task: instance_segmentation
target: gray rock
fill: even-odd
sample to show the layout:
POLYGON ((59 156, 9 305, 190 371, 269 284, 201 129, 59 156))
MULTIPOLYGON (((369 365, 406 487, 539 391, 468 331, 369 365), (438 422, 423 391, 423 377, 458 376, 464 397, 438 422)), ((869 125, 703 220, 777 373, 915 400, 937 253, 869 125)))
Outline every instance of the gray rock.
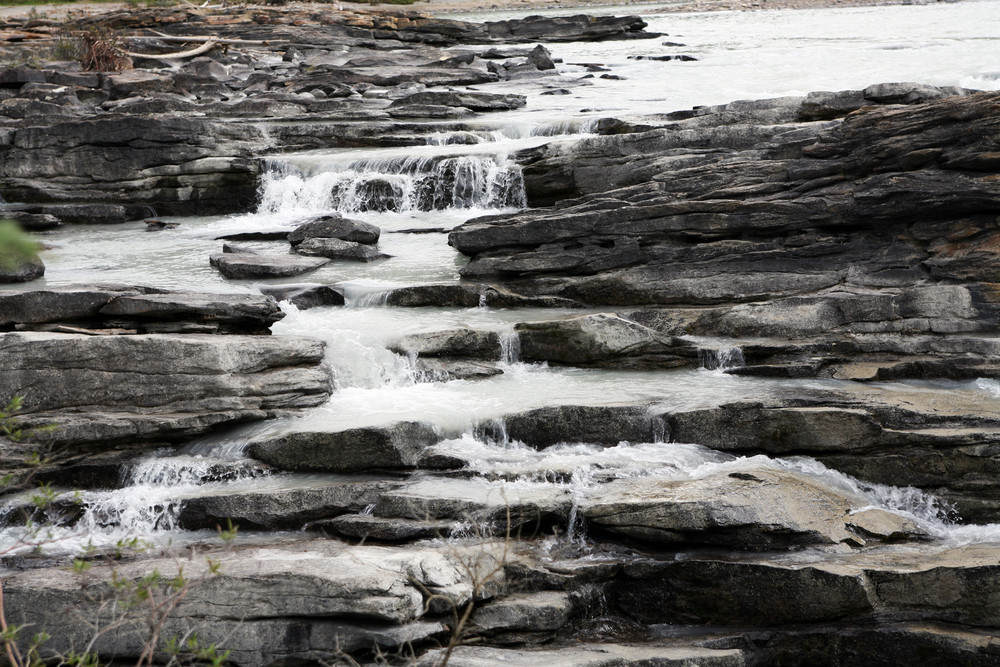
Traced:
POLYGON ((140 332, 166 332, 172 328, 180 332, 191 326, 202 332, 267 334, 271 324, 284 316, 272 298, 245 294, 177 292, 135 286, 113 285, 72 285, 31 291, 0 293, 0 326, 18 325, 22 328, 42 328, 56 324, 103 328, 112 327, 133 329, 140 332))
POLYGON ((480 112, 511 110, 525 106, 527 98, 522 95, 467 92, 463 93, 435 92, 415 93, 396 100, 392 103, 391 107, 414 105, 434 105, 450 107, 463 107, 480 112))
POLYGON ((294 245, 300 244, 308 239, 318 238, 329 239, 336 239, 369 245, 377 244, 381 231, 375 226, 365 222, 348 219, 337 216, 327 216, 300 225, 288 235, 288 240, 294 245))
POLYGON ((659 420, 649 415, 645 406, 553 406, 505 416, 503 420, 508 438, 539 449, 565 442, 577 442, 616 445, 623 441, 635 442, 652 442, 657 435, 659 420))
MULTIPOLYGON (((251 667, 262 667, 275 661, 319 659, 339 649, 351 652, 370 650, 373 644, 389 648, 441 634, 444 626, 432 620, 420 620, 425 611, 422 589, 463 606, 471 597, 475 588, 466 566, 485 571, 496 568, 496 558, 490 551, 351 547, 332 541, 313 541, 306 550, 300 542, 284 546, 250 547, 211 555, 218 568, 218 574, 209 574, 203 558, 178 562, 171 558, 151 558, 115 567, 117 580, 135 581, 155 570, 169 583, 183 563, 185 577, 193 583, 166 620, 163 631, 168 637, 198 632, 199 641, 232 650, 231 658, 251 667)), ((101 582, 81 591, 77 576, 63 568, 35 569, 5 581, 6 612, 13 623, 31 623, 35 628, 55 630, 51 619, 61 618, 50 648, 65 651, 90 639, 95 618, 105 625, 118 620, 117 626, 100 636, 93 649, 101 656, 138 657, 148 633, 144 608, 113 617, 109 602, 122 594, 101 582)), ((88 571, 94 582, 111 581, 112 568, 96 565, 88 571)))
POLYGON ((483 630, 493 632, 506 631, 553 632, 564 627, 569 621, 573 606, 570 596, 564 592, 540 592, 525 594, 515 594, 476 609, 471 619, 474 624, 483 630))
POLYGON ((312 237, 303 241, 294 248, 299 255, 324 257, 330 259, 337 259, 367 262, 389 258, 390 256, 379 251, 372 246, 350 241, 346 241, 334 238, 322 238, 312 237))
POLYGON ((501 356, 500 334, 490 331, 479 331, 465 328, 421 334, 413 334, 405 336, 390 344, 389 349, 402 354, 414 354, 420 357, 442 357, 469 358, 483 360, 499 360, 501 356))
POLYGON ((179 335, 96 336, 32 332, 3 334, 0 341, 0 396, 24 395, 26 425, 55 422, 59 427, 47 436, 56 443, 91 443, 105 445, 124 442, 142 443, 195 436, 223 423, 264 418, 279 410, 317 406, 327 399, 330 389, 329 371, 321 367, 324 346, 318 341, 297 337, 179 335))
POLYGON ((393 485, 387 482, 360 481, 333 483, 305 488, 300 488, 196 497, 185 500, 177 517, 178 525, 188 530, 215 529, 219 526, 226 527, 229 520, 238 528, 273 530, 278 529, 300 529, 329 518, 363 509, 375 501, 380 493, 393 485))
MULTIPOLYGON (((553 648, 528 650, 506 649, 488 647, 460 646, 455 649, 448 663, 457 667, 486 667, 499 664, 546 665, 553 667, 604 667, 612 665, 624 667, 686 667, 693 664, 702 667, 742 667, 746 664, 743 651, 736 649, 714 649, 691 646, 633 646, 603 643, 599 644, 585 644, 569 648, 553 648)), ((428 653, 417 662, 418 667, 434 667, 442 657, 442 649, 428 653)))
POLYGON ((3 262, 0 266, 0 283, 18 283, 29 282, 42 277, 45 272, 45 265, 39 257, 33 258, 22 258, 12 259, 8 265, 6 258, 3 258, 3 262))
POLYGON ((325 285, 268 285, 260 287, 262 293, 272 297, 279 301, 288 301, 303 310, 321 306, 341 306, 345 304, 344 295, 342 289, 335 286, 325 285))
POLYGON ((558 364, 581 366, 642 368, 672 368, 692 365, 697 352, 690 343, 659 334, 653 330, 613 314, 594 314, 562 320, 522 323, 516 325, 515 330, 520 340, 522 359, 526 361, 545 361, 558 364))
POLYGON ((539 70, 543 71, 555 69, 555 64, 551 56, 551 52, 540 44, 533 49, 528 53, 527 60, 539 70))
POLYGON ((230 279, 264 279, 297 276, 313 271, 330 262, 326 258, 310 258, 291 255, 239 254, 218 253, 210 256, 210 262, 221 274, 230 279))
POLYGON ((416 540, 448 537, 452 534, 457 524, 451 521, 417 520, 411 519, 378 517, 365 514, 352 514, 337 517, 329 520, 316 522, 312 527, 319 530, 328 530, 336 534, 365 541, 372 540, 384 542, 404 542, 416 540))
POLYGON ((251 442, 248 449, 249 455, 283 470, 297 471, 358 472, 369 470, 384 470, 405 469, 414 467, 423 449, 439 440, 439 436, 431 426, 418 422, 400 422, 391 426, 358 428, 335 432, 299 432, 264 440, 251 442))
POLYGON ((922 533, 912 521, 887 513, 881 517, 888 525, 870 530, 851 531, 849 513, 870 506, 870 500, 859 495, 827 486, 810 477, 778 468, 746 467, 737 472, 712 474, 695 480, 668 481, 654 478, 618 479, 604 484, 581 503, 581 512, 591 524, 610 531, 650 542, 663 544, 696 543, 724 545, 739 551, 766 550, 797 545, 834 544, 864 545, 867 539, 922 533))

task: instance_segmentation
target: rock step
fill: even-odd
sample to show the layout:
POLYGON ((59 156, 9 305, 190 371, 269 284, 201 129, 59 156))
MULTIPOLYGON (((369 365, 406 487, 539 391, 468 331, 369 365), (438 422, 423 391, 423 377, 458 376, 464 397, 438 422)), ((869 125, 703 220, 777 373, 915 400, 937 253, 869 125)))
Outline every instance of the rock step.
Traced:
POLYGON ((207 293, 171 291, 138 286, 108 285, 96 284, 48 288, 30 291, 13 291, 0 293, 0 329, 43 329, 61 325, 84 328, 125 330, 137 333, 213 333, 270 334, 269 326, 284 316, 274 299, 266 296, 241 293, 207 293))
POLYGON ((56 429, 45 435, 49 442, 65 445, 109 446, 132 443, 138 446, 196 436, 222 424, 271 417, 276 411, 318 406, 328 399, 331 388, 330 371, 322 367, 324 343, 303 337, 241 336, 219 336, 199 334, 155 334, 124 336, 96 336, 35 332, 0 334, 0 396, 24 396, 23 425, 56 424, 56 429))
MULTIPOLYGON (((666 667, 743 667, 747 664, 744 652, 736 649, 712 649, 690 646, 641 646, 606 644, 586 644, 570 648, 518 650, 487 647, 459 646, 453 652, 447 664, 457 667, 490 667, 496 665, 550 665, 554 667, 666 667)), ((435 667, 443 657, 443 650, 429 653, 417 662, 418 667, 435 667)))

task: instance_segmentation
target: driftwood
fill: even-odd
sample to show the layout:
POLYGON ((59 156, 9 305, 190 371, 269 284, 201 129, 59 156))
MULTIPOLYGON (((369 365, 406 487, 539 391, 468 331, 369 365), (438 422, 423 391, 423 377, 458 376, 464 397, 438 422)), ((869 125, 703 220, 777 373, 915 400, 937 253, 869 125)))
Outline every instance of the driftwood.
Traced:
POLYGON ((134 57, 152 58, 163 59, 180 59, 193 57, 207 52, 216 47, 220 43, 214 40, 210 40, 195 48, 185 51, 160 54, 145 54, 133 52, 125 52, 127 56, 134 57))
MULTIPOLYGON (((174 36, 157 33, 155 39, 164 42, 185 43, 205 40, 201 45, 190 50, 160 54, 145 54, 133 52, 125 52, 127 56, 163 59, 181 59, 193 57, 207 52, 219 45, 268 45, 268 41, 258 40, 226 39, 213 36, 174 36)), ((126 39, 152 39, 155 37, 143 36, 134 36, 126 39)))

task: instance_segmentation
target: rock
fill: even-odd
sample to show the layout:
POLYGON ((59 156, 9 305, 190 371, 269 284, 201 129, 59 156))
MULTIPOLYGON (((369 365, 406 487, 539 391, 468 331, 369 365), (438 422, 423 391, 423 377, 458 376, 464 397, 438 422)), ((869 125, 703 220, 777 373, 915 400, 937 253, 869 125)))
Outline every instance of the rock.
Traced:
POLYGON ((449 479, 438 477, 426 477, 405 484, 382 495, 374 507, 374 516, 434 521, 441 520, 459 521, 472 526, 478 534, 505 535, 509 529, 514 535, 522 528, 527 531, 539 531, 554 523, 563 525, 574 502, 566 489, 554 486, 527 486, 500 482, 492 483, 482 479, 449 479))
POLYGON ((888 525, 874 530, 851 531, 849 512, 867 507, 871 502, 866 498, 827 486, 812 478, 779 468, 747 467, 738 472, 710 474, 696 480, 668 481, 653 478, 619 479, 604 484, 581 503, 581 512, 591 524, 612 532, 659 544, 686 543, 720 544, 741 551, 763 550, 810 544, 834 544, 865 545, 866 538, 923 533, 912 521, 885 512, 881 517, 888 525))
POLYGON ((297 488, 190 498, 184 501, 177 518, 178 525, 188 530, 215 529, 219 526, 226 527, 228 521, 240 529, 269 530, 289 529, 296 530, 338 515, 359 511, 376 500, 379 493, 391 487, 391 482, 336 482, 307 488, 297 488))
POLYGON ((618 590, 620 609, 646 623, 668 622, 766 627, 771 628, 809 623, 858 621, 862 619, 899 619, 988 625, 995 614, 988 601, 996 587, 996 566, 990 559, 996 547, 985 545, 930 549, 911 547, 889 553, 861 551, 845 556, 835 564, 796 562, 796 558, 744 557, 732 561, 700 556, 674 562, 648 562, 625 566, 623 584, 618 590))
POLYGON ((531 50, 527 56, 528 61, 539 70, 543 71, 555 69, 555 64, 551 56, 551 52, 542 45, 539 44, 531 50))
POLYGON ((527 594, 515 594, 476 609, 471 619, 472 623, 487 632, 510 631, 553 632, 562 628, 568 623, 572 610, 572 602, 569 595, 564 592, 540 592, 527 594))
POLYGON ((413 354, 419 357, 446 357, 469 358, 484 360, 499 360, 501 356, 501 345, 499 333, 488 331, 478 331, 466 328, 422 334, 411 334, 397 340, 389 346, 390 350, 403 354, 413 354))
POLYGON ((611 445, 616 445, 623 441, 637 442, 651 442, 657 437, 658 420, 652 417, 644 406, 570 406, 547 407, 505 416, 503 420, 507 436, 511 439, 539 449, 566 442, 578 442, 611 445))
POLYGON ((572 16, 544 17, 535 15, 523 18, 486 22, 483 25, 491 40, 511 42, 528 42, 599 41, 607 39, 655 38, 663 35, 643 31, 647 24, 637 16, 619 17, 599 17, 582 15, 572 16))
POLYGON ((266 285, 260 287, 261 292, 280 301, 288 301, 300 309, 304 310, 321 306, 344 306, 345 300, 342 289, 334 286, 326 285, 266 285))
POLYGON ((37 257, 31 258, 16 258, 9 261, 5 258, 0 257, 0 283, 18 283, 29 282, 42 277, 45 272, 45 266, 41 259, 37 257))
MULTIPOLYGON (((531 650, 502 649, 490 647, 460 646, 453 651, 449 664, 455 667, 484 667, 497 664, 548 665, 552 667, 603 667, 607 665, 634 667, 653 665, 660 667, 679 667, 696 664, 702 667, 740 667, 745 664, 743 652, 737 649, 712 649, 693 646, 632 646, 602 643, 598 644, 585 644, 570 648, 531 650)), ((416 664, 420 667, 431 667, 439 662, 442 649, 428 653, 416 664)))
POLYGON ((465 93, 435 92, 419 92, 394 100, 390 107, 395 107, 413 105, 436 105, 450 107, 464 107, 474 111, 482 112, 511 110, 525 106, 527 98, 523 95, 469 92, 465 93))
POLYGON ((231 279, 264 279, 297 276, 313 271, 329 263, 329 259, 301 257, 292 255, 236 254, 219 253, 210 256, 210 263, 225 277, 231 279))
POLYGON ((696 353, 690 343, 662 336, 642 325, 611 314, 597 314, 560 320, 516 324, 515 330, 520 341, 521 356, 524 361, 545 361, 558 364, 581 366, 641 368, 671 368, 691 365, 696 353))
POLYGON ((270 325, 284 316, 272 298, 247 294, 178 292, 120 285, 71 285, 40 290, 0 293, 0 328, 43 329, 59 324, 85 328, 126 328, 142 333, 161 333, 176 332, 268 334, 270 325))
POLYGON ((439 437, 431 426, 418 422, 400 422, 386 427, 365 427, 336 432, 297 432, 269 439, 251 442, 247 452, 253 457, 281 469, 293 471, 357 472, 369 470, 391 470, 412 468, 424 448, 437 442, 439 437))
POLYGON ((391 256, 380 252, 372 246, 359 243, 332 238, 320 238, 314 237, 304 240, 295 247, 295 251, 300 255, 324 257, 330 259, 337 259, 367 262, 388 258, 391 256))
POLYGON ((373 225, 364 222, 342 218, 338 216, 326 216, 299 226, 288 235, 288 240, 293 245, 297 245, 309 239, 319 238, 326 239, 335 239, 369 245, 377 244, 381 231, 373 225))
POLYGON ((99 316, 138 320, 137 328, 151 330, 155 328, 163 333, 168 327, 158 323, 178 320, 209 324, 217 328, 220 333, 270 334, 270 325, 285 316, 271 297, 248 294, 216 294, 169 292, 160 294, 148 294, 124 295, 116 297, 98 311, 99 316))
POLYGON ((336 534, 366 541, 373 540, 385 542, 406 542, 416 540, 448 537, 452 534, 455 523, 451 521, 425 521, 409 519, 378 517, 362 514, 340 516, 329 520, 316 522, 313 527, 320 530, 328 530, 336 534))
POLYGON ((61 226, 62 222, 53 215, 44 213, 32 213, 16 211, 4 211, 2 215, 6 219, 15 221, 23 230, 30 231, 47 231, 61 226))
MULTIPOLYGON (((495 570, 497 559, 491 552, 426 548, 403 550, 375 547, 351 547, 332 541, 276 546, 250 547, 211 555, 219 573, 211 576, 203 559, 184 560, 184 576, 193 583, 168 617, 162 631, 169 636, 181 636, 196 631, 204 645, 226 646, 233 661, 252 667, 262 667, 279 659, 316 660, 337 651, 359 652, 371 649, 373 644, 389 649, 410 642, 419 642, 442 633, 445 626, 424 616, 423 590, 463 606, 476 590, 465 567, 468 563, 477 571, 495 570)), ((106 585, 94 585, 82 593, 76 575, 61 568, 26 571, 5 581, 6 610, 13 623, 30 623, 39 629, 52 628, 51 622, 58 614, 64 617, 50 647, 64 652, 90 638, 94 618, 108 626, 110 603, 119 594, 106 585), (62 613, 67 607, 85 612, 80 615, 62 613)), ((99 655, 138 658, 144 647, 145 614, 142 608, 113 619, 122 623, 100 636, 93 648, 99 655)), ((116 566, 117 580, 134 582, 156 570, 168 582, 177 575, 180 563, 171 558, 151 558, 116 566)), ((112 568, 98 565, 89 569, 96 582, 111 581, 112 568)))
MULTIPOLYGON (((509 289, 603 304, 718 306, 766 309, 778 299, 797 298, 798 316, 816 329, 895 320, 898 312, 863 316, 845 300, 808 299, 825 291, 867 295, 868 303, 893 302, 893 291, 921 284, 940 286, 993 281, 992 252, 984 245, 987 231, 975 226, 966 240, 950 239, 948 231, 1000 210, 1000 196, 989 178, 992 148, 967 146, 962 138, 994 124, 995 93, 945 97, 912 106, 870 106, 835 122, 798 123, 802 98, 724 105, 647 132, 586 138, 569 149, 541 148, 518 153, 530 205, 542 205, 573 196, 558 207, 470 221, 450 233, 449 242, 472 259, 462 272, 465 277, 498 281, 509 289), (955 123, 942 121, 956 112, 964 119, 955 123)), ((984 300, 976 326, 992 327, 995 316, 992 300, 984 300)))
POLYGON ((413 366, 418 381, 425 382, 446 382, 454 380, 477 380, 502 375, 503 371, 495 363, 463 360, 451 358, 425 358, 417 359, 413 366))
POLYGON ((330 372, 320 366, 324 346, 318 341, 297 337, 180 335, 93 336, 34 332, 4 333, 0 339, 0 396, 24 395, 24 424, 56 423, 59 427, 46 436, 56 444, 86 443, 104 446, 120 443, 139 445, 195 436, 219 424, 266 418, 275 411, 316 406, 326 401, 330 391, 330 372))

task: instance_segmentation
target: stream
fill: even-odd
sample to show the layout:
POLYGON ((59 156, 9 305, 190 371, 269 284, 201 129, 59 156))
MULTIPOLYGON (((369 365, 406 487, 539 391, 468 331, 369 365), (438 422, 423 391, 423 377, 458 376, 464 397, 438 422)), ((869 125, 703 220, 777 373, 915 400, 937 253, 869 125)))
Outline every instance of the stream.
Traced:
MULTIPOLYGON (((498 487, 561 486, 572 492, 610 478, 640 476, 691 479, 752 465, 791 469, 865 496, 873 506, 908 515, 939 539, 962 543, 1000 540, 1000 525, 964 526, 950 522, 945 506, 918 490, 864 484, 806 458, 734 457, 690 443, 621 443, 613 448, 574 442, 538 452, 503 436, 503 415, 546 406, 644 403, 669 408, 696 408, 779 393, 790 388, 856 392, 947 391, 996 397, 999 384, 988 381, 865 386, 831 380, 793 381, 737 377, 721 371, 740 362, 739 349, 729 341, 703 340, 702 369, 634 372, 549 367, 520 361, 514 324, 581 314, 581 309, 401 308, 384 305, 388 289, 412 285, 456 283, 465 259, 447 244, 447 231, 476 216, 517 210, 526 204, 519 168, 507 158, 513 151, 550 142, 575 142, 587 136, 591 120, 610 116, 636 119, 692 106, 860 87, 889 80, 1000 90, 1000 1, 981 0, 902 7, 693 14, 648 14, 649 29, 670 34, 662 40, 559 44, 550 46, 562 74, 576 79, 586 72, 577 63, 603 62, 620 80, 593 78, 567 95, 538 96, 527 83, 509 82, 480 89, 529 93, 528 107, 478 120, 482 127, 426 134, 426 147, 334 150, 288 155, 261 154, 266 166, 257 210, 242 216, 165 219, 179 226, 149 235, 142 223, 108 226, 68 226, 45 236, 47 277, 24 288, 91 282, 113 282, 205 291, 256 291, 253 281, 226 281, 209 264, 208 255, 219 251, 223 234, 291 229, 305 218, 335 212, 377 225, 383 232, 378 248, 391 258, 368 263, 333 262, 306 276, 272 282, 341 284, 348 305, 306 310, 282 303, 286 317, 272 327, 275 335, 308 335, 324 340, 336 387, 330 402, 299 417, 252 425, 146 456, 127 473, 119 490, 83 492, 84 516, 75 527, 46 529, 48 554, 75 554, 86 546, 107 547, 136 537, 162 546, 212 538, 212 533, 177 530, 179 503, 196 496, 309 487, 337 481, 337 476, 266 473, 246 459, 243 446, 252 438, 297 430, 338 430, 410 420, 428 421, 448 437, 435 450, 466 459, 471 474, 487 478, 498 487), (505 342, 504 374, 485 379, 432 382, 416 370, 412 359, 387 349, 400 336, 459 327, 499 332, 505 342), (629 59, 653 52, 694 56, 691 62, 660 62, 629 59)), ((285 242, 247 241, 237 245, 260 251, 284 252, 285 242)), ((0 547, 23 538, 23 527, 9 527, 0 532, 0 547)), ((462 15, 473 20, 504 18, 507 14, 462 15)), ((598 10, 622 15, 636 9, 617 7, 598 10)), ((579 537, 578 527, 569 525, 566 534, 579 537)))

